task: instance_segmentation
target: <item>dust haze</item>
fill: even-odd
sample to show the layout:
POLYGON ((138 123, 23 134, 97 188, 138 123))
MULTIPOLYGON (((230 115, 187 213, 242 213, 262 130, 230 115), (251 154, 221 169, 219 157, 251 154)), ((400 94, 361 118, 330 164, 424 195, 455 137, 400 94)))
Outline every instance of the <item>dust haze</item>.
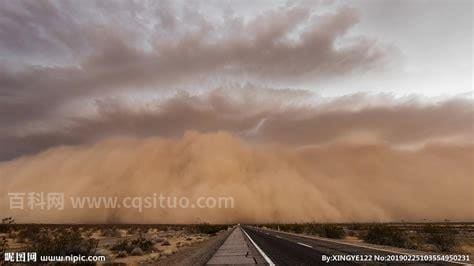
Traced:
POLYGON ((0 1, 0 215, 13 217, 20 223, 130 223, 337 222, 474 220, 474 102, 472 86, 472 36, 472 0, 446 5, 445 1, 431 1, 429 5, 407 1, 357 1, 253 1, 249 2, 203 1, 88 1, 0 1), (132 209, 69 209, 67 198, 74 196, 148 197, 154 193, 193 198, 222 196, 234 198, 234 209, 146 209, 142 212, 132 209), (65 192, 66 210, 10 209, 8 192, 65 192))
MULTIPOLYGON (((140 139, 120 138, 103 141, 92 145, 57 147, 33 156, 21 158, 0 164, 1 193, 41 191, 48 192, 64 192, 67 196, 148 196, 155 192, 192 198, 203 196, 231 196, 235 199, 234 209, 146 209, 141 213, 133 209, 66 209, 62 211, 55 210, 11 211, 19 221, 37 222, 114 223, 179 223, 210 222, 214 223, 284 221, 298 222, 305 221, 339 222, 355 221, 444 220, 474 220, 472 204, 474 200, 473 156, 474 148, 473 144, 431 143, 416 149, 399 149, 382 142, 336 141, 328 144, 296 149, 292 147, 248 143, 226 132, 207 133, 187 132, 181 139, 150 138, 140 139)), ((0 206, 1 213, 6 213, 8 200, 4 200, 0 206)))

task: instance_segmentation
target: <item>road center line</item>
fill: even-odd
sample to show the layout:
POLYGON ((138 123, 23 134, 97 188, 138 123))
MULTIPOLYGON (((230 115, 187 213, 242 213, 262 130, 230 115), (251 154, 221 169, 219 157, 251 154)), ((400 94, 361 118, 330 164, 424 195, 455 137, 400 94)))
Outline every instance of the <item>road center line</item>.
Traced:
POLYGON ((312 246, 299 242, 296 243, 298 244, 306 247, 313 248, 312 246))
POLYGON ((270 266, 275 266, 275 265, 271 259, 267 256, 253 240, 242 227, 241 229, 251 242, 255 247, 257 250, 265 260, 270 266))

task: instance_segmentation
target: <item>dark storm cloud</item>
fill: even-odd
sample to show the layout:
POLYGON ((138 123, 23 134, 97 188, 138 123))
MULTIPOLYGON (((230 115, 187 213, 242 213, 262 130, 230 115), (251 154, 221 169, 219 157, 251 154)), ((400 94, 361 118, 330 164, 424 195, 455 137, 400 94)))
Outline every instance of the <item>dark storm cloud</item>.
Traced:
POLYGON ((116 2, 86 1, 8 1, 0 3, 0 46, 2 66, 0 70, 0 125, 4 128, 57 116, 56 109, 80 97, 95 97, 100 94, 147 87, 161 88, 192 81, 200 77, 208 78, 223 75, 228 78, 245 76, 247 80, 258 80, 272 83, 293 80, 321 79, 358 70, 364 70, 380 65, 387 56, 386 51, 370 39, 361 37, 346 44, 340 42, 347 32, 358 20, 355 10, 346 7, 330 13, 318 14, 309 8, 298 6, 276 9, 262 13, 251 19, 245 19, 235 15, 220 21, 209 20, 206 15, 189 7, 180 8, 171 2, 153 3, 121 1, 116 2))
POLYGON ((228 131, 249 141, 263 143, 275 143, 297 147, 316 145, 343 140, 361 142, 382 141, 394 146, 415 145, 431 141, 473 142, 472 135, 474 119, 473 101, 468 99, 455 99, 434 103, 421 103, 416 99, 400 100, 394 99, 389 96, 381 97, 358 94, 330 100, 321 99, 305 91, 262 89, 249 86, 217 89, 200 95, 191 95, 187 93, 179 93, 169 99, 152 101, 137 107, 116 99, 104 99, 96 102, 96 114, 82 117, 70 118, 63 127, 52 130, 26 134, 19 136, 11 135, 0 139, 2 147, 1 159, 9 159, 19 155, 37 152, 58 145, 69 145, 91 143, 110 137, 181 137, 186 131, 193 130, 203 132, 228 131))
POLYGON ((364 35, 377 36, 397 46, 401 43, 414 61, 406 66, 417 78, 407 80, 412 91, 433 91, 444 87, 437 84, 445 78, 450 87, 456 87, 468 68, 449 61, 453 54, 465 58, 467 38, 449 38, 450 33, 465 36, 465 23, 450 23, 459 18, 473 18, 462 5, 451 5, 464 12, 448 12, 448 6, 435 5, 433 15, 423 17, 426 2, 391 1, 396 11, 374 1, 358 3, 358 10, 346 7, 346 1, 290 1, 278 8, 273 2, 235 1, 131 1, 23 0, 0 2, 0 181, 0 194, 23 191, 61 191, 71 195, 105 195, 119 192, 144 195, 159 187, 188 196, 211 195, 217 191, 235 197, 238 207, 221 212, 190 209, 190 213, 154 212, 146 216, 126 211, 118 213, 100 209, 58 213, 36 212, 12 213, 1 200, 0 211, 23 222, 89 222, 190 223, 202 220, 219 223, 241 222, 364 221, 472 220, 474 99, 470 97, 434 99, 377 94, 351 93, 366 86, 368 82, 356 82, 342 91, 347 96, 326 98, 305 90, 281 89, 287 87, 322 88, 334 80, 347 82, 360 76, 382 82, 382 87, 396 88, 409 71, 397 73, 390 81, 373 70, 390 66, 396 50, 364 35), (359 13, 365 14, 359 25, 359 13))

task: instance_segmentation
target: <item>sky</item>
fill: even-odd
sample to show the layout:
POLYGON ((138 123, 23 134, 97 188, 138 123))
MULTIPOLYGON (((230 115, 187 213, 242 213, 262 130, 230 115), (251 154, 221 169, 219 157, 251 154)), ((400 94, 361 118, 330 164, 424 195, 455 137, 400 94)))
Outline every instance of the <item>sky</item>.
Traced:
MULTIPOLYGON (((0 177, 6 184, 2 193, 19 188, 27 180, 56 183, 78 180, 90 185, 103 178, 119 178, 107 158, 114 154, 111 142, 128 157, 111 159, 132 172, 127 183, 150 177, 159 170, 136 164, 137 150, 128 144, 130 140, 137 141, 137 147, 154 146, 159 158, 176 158, 162 165, 171 176, 156 176, 155 184, 162 184, 171 178, 178 189, 181 180, 202 174, 209 177, 209 185, 201 191, 214 191, 216 172, 202 171, 217 162, 204 160, 208 153, 216 153, 236 163, 220 169, 230 178, 220 180, 244 199, 246 189, 259 191, 257 182, 242 188, 236 186, 252 177, 261 181, 269 178, 261 173, 273 172, 268 162, 279 163, 278 174, 297 190, 309 182, 317 197, 312 200, 323 202, 316 210, 306 205, 291 213, 283 211, 287 206, 283 196, 281 204, 248 212, 239 211, 232 221, 259 220, 252 213, 265 212, 261 219, 294 219, 316 211, 322 215, 312 215, 300 219, 346 220, 447 218, 474 219, 474 210, 461 202, 473 202, 468 183, 473 181, 472 150, 474 124, 473 93, 473 2, 468 0, 384 0, 340 1, 334 0, 262 1, 123 1, 24 0, 0 2, 0 177), (451 187, 446 194, 456 195, 455 190, 460 190, 455 202, 461 206, 452 213, 451 200, 443 204, 428 196, 419 195, 415 200, 438 204, 440 211, 431 212, 423 205, 412 207, 407 200, 405 211, 398 209, 396 201, 384 200, 376 193, 364 196, 364 187, 355 187, 363 176, 375 180, 373 184, 393 183, 399 193, 409 198, 413 192, 402 185, 411 174, 418 178, 413 183, 434 182, 432 192, 440 189, 448 175, 457 180, 462 188, 451 187), (321 148, 335 161, 345 162, 345 171, 336 171, 332 161, 326 160, 314 170, 315 158, 321 158, 321 148), (367 203, 349 214, 346 200, 367 203), (368 154, 361 162, 351 162, 350 158, 360 149, 368 154), (351 190, 336 191, 335 183, 354 187, 354 197, 347 197, 351 190), (78 169, 87 157, 96 158, 85 173, 78 169), (255 171, 240 180, 232 176, 243 169, 255 171), (431 169, 433 164, 448 171, 417 170, 421 164, 431 169), (257 154, 254 163, 241 158, 244 153, 257 154), (341 180, 326 182, 336 175, 330 171, 339 172, 341 180), (373 165, 387 164, 392 173, 373 165), (60 174, 53 172, 58 165, 64 165, 60 174), (95 176, 103 170, 111 177, 95 176), (183 171, 173 170, 177 161, 183 171), (233 145, 228 153, 224 149, 229 143, 233 145), (362 211, 373 207, 373 212, 362 211), (325 195, 324 190, 335 192, 325 195)), ((216 213, 212 221, 222 221, 222 215, 216 213)), ((41 215, 24 218, 42 220, 41 215)), ((137 187, 135 192, 144 193, 143 188, 137 187)), ((185 218, 192 222, 195 216, 185 218)))
MULTIPOLYGON (((460 0, 452 1, 329 1, 195 1, 191 3, 179 1, 86 1, 9 1, 0 5, 0 107, 0 142, 4 148, 0 154, 0 161, 45 149, 56 144, 75 144, 85 141, 61 132, 67 131, 74 135, 75 128, 102 119, 105 102, 113 101, 115 107, 143 109, 184 93, 201 97, 210 91, 220 89, 249 92, 276 90, 304 91, 319 99, 359 94, 397 98, 403 101, 436 101, 454 98, 472 98, 472 2, 460 0)), ((85 139, 95 139, 101 136, 90 136, 85 139)), ((289 96, 286 102, 295 102, 289 96)))

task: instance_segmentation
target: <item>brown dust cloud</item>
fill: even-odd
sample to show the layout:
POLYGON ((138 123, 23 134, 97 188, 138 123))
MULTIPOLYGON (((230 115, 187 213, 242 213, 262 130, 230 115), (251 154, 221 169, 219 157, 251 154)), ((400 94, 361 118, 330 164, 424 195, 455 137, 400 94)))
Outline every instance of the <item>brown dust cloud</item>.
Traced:
POLYGON ((472 95, 472 16, 470 2, 446 5, 447 1, 432 1, 428 7, 413 1, 397 1, 396 5, 382 1, 250 1, 230 4, 225 1, 47 1, 0 1, 0 218, 11 216, 19 223, 200 223, 429 221, 474 221, 474 99, 472 95), (233 197, 233 208, 148 208, 141 212, 134 208, 71 208, 69 197, 150 197, 155 193, 173 197, 233 197), (65 210, 10 209, 10 193, 65 193, 65 210), (406 21, 418 27, 406 27, 406 21))
MULTIPOLYGON (((329 221, 333 222, 421 220, 472 220, 474 216, 472 203, 474 199, 473 157, 474 145, 467 144, 430 143, 414 149, 395 148, 383 142, 336 141, 325 144, 294 149, 288 146, 261 144, 250 144, 227 132, 201 133, 190 131, 179 139, 149 138, 141 139, 119 138, 102 141, 92 145, 57 147, 35 155, 0 164, 0 177, 3 181, 0 191, 4 196, 9 192, 65 192, 66 208, 62 210, 18 210, 12 211, 19 221, 37 222, 114 223, 184 223, 207 222, 216 223, 329 221), (199 208, 177 209, 168 208, 146 209, 139 213, 136 209, 68 209, 67 200, 68 196, 149 196, 154 193, 188 197, 192 199, 201 196, 229 196, 234 198, 234 207, 230 209, 218 208, 199 208)), ((0 205, 2 214, 8 209, 8 200, 4 199, 0 205)))

